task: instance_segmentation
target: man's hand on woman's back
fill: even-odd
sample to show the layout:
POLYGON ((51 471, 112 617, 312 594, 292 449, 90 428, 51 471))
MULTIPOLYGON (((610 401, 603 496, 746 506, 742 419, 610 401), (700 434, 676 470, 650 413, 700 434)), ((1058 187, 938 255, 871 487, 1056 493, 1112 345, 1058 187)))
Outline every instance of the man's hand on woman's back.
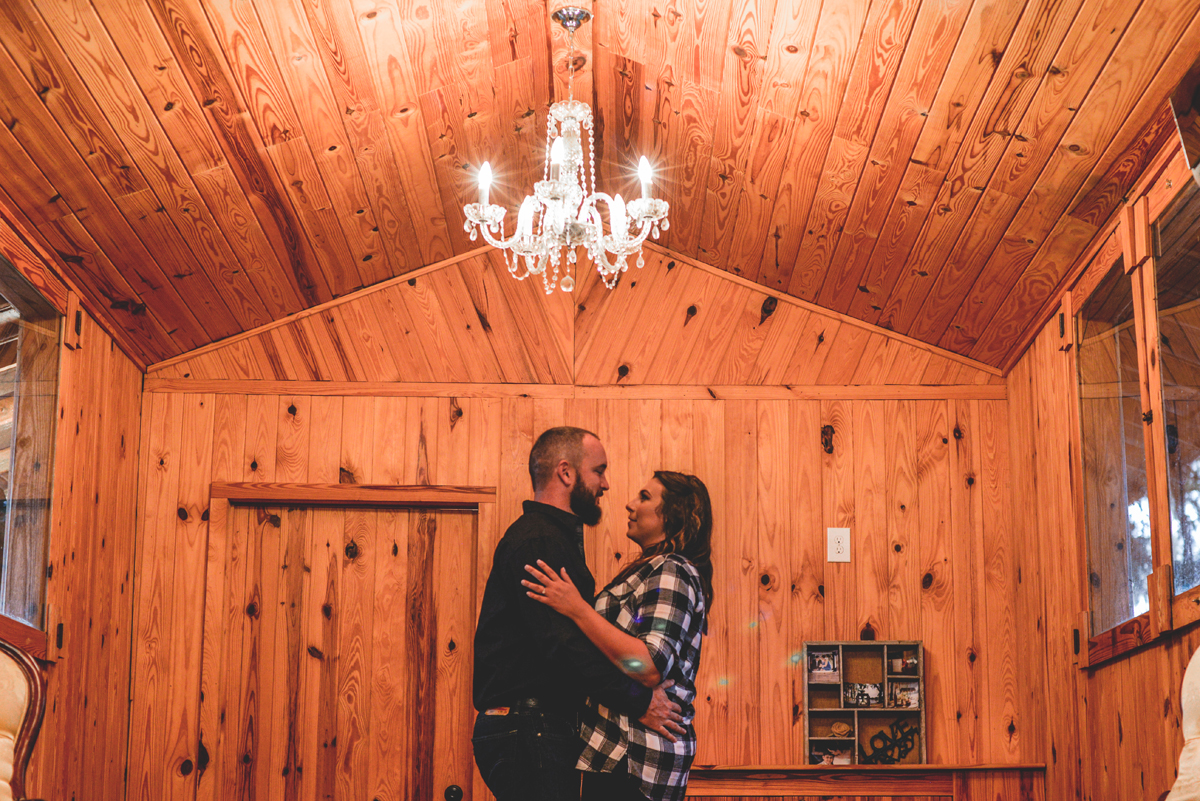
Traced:
POLYGON ((660 684, 654 689, 652 699, 649 707, 645 713, 639 720, 645 727, 657 732, 671 742, 677 742, 675 734, 685 734, 686 732, 682 725, 683 720, 680 705, 674 702, 665 691, 675 684, 673 679, 660 684))

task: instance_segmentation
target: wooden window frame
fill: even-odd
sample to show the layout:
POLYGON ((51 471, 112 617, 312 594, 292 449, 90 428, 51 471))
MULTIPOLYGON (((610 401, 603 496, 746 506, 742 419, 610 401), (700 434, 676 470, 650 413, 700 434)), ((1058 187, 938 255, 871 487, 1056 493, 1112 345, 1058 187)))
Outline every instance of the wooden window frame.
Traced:
MULTIPOLYGON (((1060 306, 1061 334, 1066 340, 1074 315, 1121 256, 1132 286, 1140 400, 1145 423, 1143 430, 1151 526, 1152 572, 1148 578, 1149 611, 1096 635, 1090 635, 1091 608, 1087 581, 1081 583, 1079 668, 1092 668, 1167 635, 1174 629, 1200 620, 1200 585, 1176 596, 1174 592, 1167 461, 1165 450, 1161 358, 1156 287, 1156 265, 1152 242, 1152 223, 1192 179, 1181 147, 1177 140, 1163 148, 1135 187, 1125 205, 1085 256, 1092 261, 1063 298, 1060 306)), ((1071 374, 1071 471, 1076 534, 1081 544, 1079 574, 1087 576, 1089 571, 1078 382, 1077 357, 1072 338, 1061 347, 1068 355, 1071 374)))

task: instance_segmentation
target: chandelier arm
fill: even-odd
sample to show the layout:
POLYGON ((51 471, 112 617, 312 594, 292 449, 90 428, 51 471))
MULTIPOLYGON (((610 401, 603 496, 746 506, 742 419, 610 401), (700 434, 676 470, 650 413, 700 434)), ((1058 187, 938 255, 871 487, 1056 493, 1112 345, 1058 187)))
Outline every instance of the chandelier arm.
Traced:
MULTIPOLYGON (((481 224, 477 224, 478 229, 486 242, 497 249, 506 250, 514 247, 517 241, 518 237, 516 233, 507 239, 497 238, 492 235, 489 230, 489 226, 481 224)), ((503 232, 500 236, 503 237, 503 232)))

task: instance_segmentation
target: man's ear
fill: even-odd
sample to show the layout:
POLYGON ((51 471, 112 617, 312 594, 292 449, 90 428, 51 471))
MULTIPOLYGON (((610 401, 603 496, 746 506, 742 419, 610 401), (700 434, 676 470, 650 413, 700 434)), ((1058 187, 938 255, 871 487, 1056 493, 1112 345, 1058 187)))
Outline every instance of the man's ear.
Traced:
POLYGON ((565 458, 557 464, 554 474, 565 486, 569 488, 573 485, 575 477, 575 470, 565 458))

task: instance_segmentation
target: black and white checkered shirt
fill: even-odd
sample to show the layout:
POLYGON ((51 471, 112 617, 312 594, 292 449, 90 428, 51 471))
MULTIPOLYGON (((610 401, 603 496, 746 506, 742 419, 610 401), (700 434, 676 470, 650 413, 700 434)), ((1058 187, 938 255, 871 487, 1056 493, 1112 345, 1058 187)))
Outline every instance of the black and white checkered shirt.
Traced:
POLYGON ((688 774, 695 752, 696 740, 692 722, 694 717, 695 679, 699 663, 701 640, 706 628, 706 611, 700 576, 694 566, 684 557, 673 554, 655 557, 619 584, 607 586, 596 598, 595 607, 606 620, 643 641, 664 680, 673 679, 675 684, 668 692, 681 707, 687 733, 672 743, 636 721, 589 698, 582 716, 581 733, 585 743, 577 768, 597 772, 612 772, 623 757, 628 757, 629 772, 641 779, 641 792, 652 801, 680 801, 685 795, 688 774))

